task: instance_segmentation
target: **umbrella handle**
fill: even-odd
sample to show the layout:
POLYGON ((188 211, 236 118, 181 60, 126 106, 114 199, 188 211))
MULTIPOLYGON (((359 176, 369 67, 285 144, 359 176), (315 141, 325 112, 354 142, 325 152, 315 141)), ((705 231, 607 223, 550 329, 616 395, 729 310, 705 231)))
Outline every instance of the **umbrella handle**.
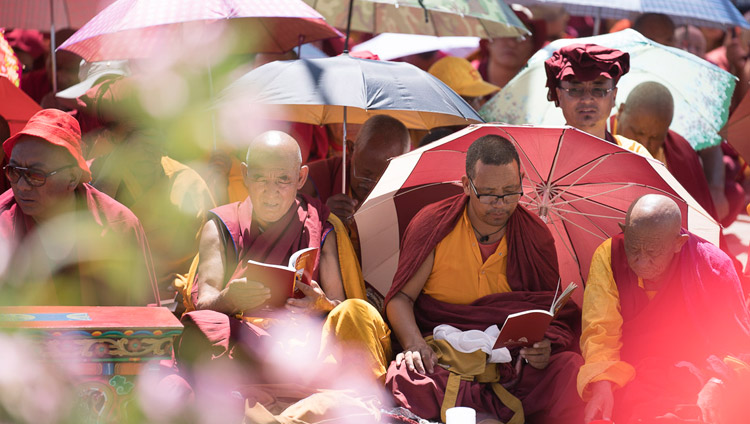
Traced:
POLYGON ((429 17, 428 10, 425 6, 423 2, 423 0, 418 0, 418 4, 423 8, 424 12, 425 19, 425 23, 429 23, 429 17))
POLYGON ((345 194, 347 193, 346 186, 347 180, 346 182, 347 172, 346 165, 347 143, 347 108, 345 105, 343 108, 343 135, 342 142, 343 146, 342 165, 342 193, 345 194))

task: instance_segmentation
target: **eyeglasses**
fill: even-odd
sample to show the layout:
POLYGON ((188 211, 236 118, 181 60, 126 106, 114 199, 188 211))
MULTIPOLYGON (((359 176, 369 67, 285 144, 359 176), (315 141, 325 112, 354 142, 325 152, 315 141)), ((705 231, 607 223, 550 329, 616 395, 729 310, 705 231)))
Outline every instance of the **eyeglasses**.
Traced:
POLYGON ((363 176, 357 173, 355 165, 355 161, 351 160, 351 168, 353 176, 362 181, 366 183, 375 184, 379 181, 379 179, 382 175, 383 174, 379 174, 376 179, 368 178, 370 177, 363 176))
POLYGON ((580 98, 584 97, 585 93, 589 92, 593 98, 605 98, 608 94, 614 90, 614 88, 593 87, 589 89, 586 89, 582 87, 558 87, 564 91, 572 98, 580 98))
POLYGON ((470 185, 474 194, 477 198, 481 204, 494 204, 501 201, 506 204, 511 204, 517 202, 523 194, 523 191, 501 195, 487 194, 479 194, 470 176, 469 179, 470 185))
POLYGON ((28 184, 34 187, 39 187, 45 184, 47 178, 65 169, 77 166, 78 165, 70 164, 46 173, 30 168, 20 167, 12 165, 7 165, 3 168, 8 179, 12 184, 17 184, 22 175, 28 184))

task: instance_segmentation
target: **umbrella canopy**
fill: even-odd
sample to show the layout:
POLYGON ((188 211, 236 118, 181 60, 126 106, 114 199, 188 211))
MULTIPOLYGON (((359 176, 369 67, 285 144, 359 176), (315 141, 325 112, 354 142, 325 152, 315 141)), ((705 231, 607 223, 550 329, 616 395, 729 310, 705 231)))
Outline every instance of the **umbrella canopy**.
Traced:
POLYGON ((729 0, 683 0, 675 1, 651 0, 514 0, 514 2, 525 6, 542 5, 559 5, 564 7, 568 13, 574 16, 591 16, 609 19, 633 19, 642 13, 656 13, 668 15, 676 25, 691 25, 707 27, 726 28, 737 26, 750 29, 750 24, 744 19, 735 5, 729 0))
POLYGON ((0 75, 0 99, 3 99, 0 103, 0 116, 4 117, 8 122, 11 136, 21 130, 32 116, 42 108, 38 104, 19 88, 14 85, 8 78, 0 75))
POLYGON ((750 92, 748 92, 741 101, 730 117, 726 125, 722 130, 721 133, 746 162, 750 159, 750 92))
POLYGON ((234 109, 254 105, 275 105, 281 107, 265 109, 266 118, 316 124, 343 123, 346 108, 346 123, 363 123, 373 115, 386 114, 398 119, 411 129, 427 129, 448 125, 463 125, 482 122, 481 118, 461 97, 435 77, 408 63, 386 62, 355 58, 347 55, 328 58, 270 62, 249 72, 227 87, 219 96, 217 104, 221 109, 234 109))
POLYGON ((548 128, 486 124, 472 126, 432 144, 393 159, 381 179, 355 215, 362 251, 364 278, 382 293, 387 292, 393 279, 398 261, 400 240, 409 221, 423 206, 461 192, 460 179, 465 173, 465 158, 468 147, 479 137, 490 134, 500 135, 512 141, 519 152, 524 195, 519 202, 545 221, 555 239, 561 276, 564 281, 585 282, 594 250, 606 239, 620 232, 618 224, 624 222, 624 216, 631 203, 640 196, 650 193, 664 194, 677 201, 682 211, 683 225, 696 234, 718 244, 719 226, 680 185, 661 163, 631 152, 570 127, 548 128))
POLYGON ((651 81, 659 82, 669 89, 674 99, 675 106, 671 129, 683 136, 696 150, 720 144, 721 138, 717 133, 725 125, 728 115, 728 110, 736 80, 731 74, 696 56, 682 50, 661 45, 650 40, 633 30, 629 29, 615 33, 576 39, 561 39, 549 44, 532 56, 526 67, 509 82, 502 90, 483 106, 480 113, 486 120, 514 124, 561 125, 566 124, 561 110, 547 100, 546 75, 543 62, 560 48, 573 43, 592 43, 630 53, 630 71, 619 80, 617 97, 622 104, 633 88, 642 82, 651 81))
POLYGON ((438 37, 426 35, 406 34, 384 33, 362 43, 358 44, 352 48, 352 52, 365 51, 369 51, 377 55, 382 60, 392 60, 411 55, 439 50, 454 56, 464 57, 476 50, 479 46, 479 37, 438 37))
POLYGON ((470 36, 484 38, 511 37, 529 34, 527 30, 515 14, 503 1, 481 0, 471 1, 451 0, 304 0, 321 13, 331 25, 341 29, 346 28, 351 6, 351 30, 376 34, 385 32, 432 35, 437 36, 470 36))
POLYGON ((66 28, 79 28, 114 1, 114 0, 28 0, 21 1, 16 0, 0 0, 0 8, 3 12, 0 16, 0 27, 32 29, 49 32, 51 27, 59 29, 66 28))
POLYGON ((182 45, 184 40, 208 35, 203 33, 205 25, 220 22, 231 27, 236 44, 232 49, 237 52, 285 52, 303 43, 339 36, 337 31, 325 23, 321 15, 300 0, 118 0, 93 18, 59 47, 77 54, 89 62, 143 58, 158 55, 166 49, 182 45))

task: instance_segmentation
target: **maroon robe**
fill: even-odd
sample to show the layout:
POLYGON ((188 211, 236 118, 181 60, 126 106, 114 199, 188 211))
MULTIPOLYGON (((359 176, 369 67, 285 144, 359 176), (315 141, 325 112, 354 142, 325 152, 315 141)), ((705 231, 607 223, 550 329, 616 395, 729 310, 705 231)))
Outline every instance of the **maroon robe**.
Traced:
MULTIPOLYGON (((285 215, 261 233, 257 223, 253 220, 252 205, 250 199, 221 206, 210 211, 209 218, 216 222, 225 247, 225 285, 233 279, 244 277, 248 259, 278 265, 286 265, 292 253, 307 247, 321 247, 332 225, 326 220, 330 211, 318 200, 299 194, 295 203, 285 215)), ((213 310, 197 310, 185 314, 182 320, 185 328, 178 352, 178 359, 208 353, 212 359, 223 357, 234 358, 239 354, 252 356, 260 353, 263 345, 268 339, 268 333, 257 326, 213 310), (239 351, 235 349, 239 342, 241 347, 239 351)), ((197 284, 193 284, 193 304, 197 302, 197 284)), ((312 278, 317 280, 320 263, 316 263, 312 278)))
MULTIPOLYGON (((309 171, 308 178, 312 183, 316 191, 318 198, 324 203, 332 196, 342 192, 342 182, 343 172, 342 168, 343 160, 341 156, 333 156, 333 157, 309 163, 308 165, 309 171)), ((350 160, 348 158, 346 168, 348 173, 351 168, 350 160)))
POLYGON ((15 281, 23 281, 27 278, 35 279, 28 272, 46 265, 36 262, 46 258, 50 265, 55 294, 47 299, 56 299, 63 304, 78 304, 84 299, 93 299, 94 306, 113 305, 145 305, 159 301, 152 261, 146 237, 140 222, 130 210, 85 182, 74 191, 78 201, 76 207, 87 223, 101 229, 98 239, 76 240, 84 248, 107 245, 118 246, 119 257, 92 260, 83 256, 64 267, 44 255, 44 250, 37 239, 36 222, 30 217, 24 214, 16 202, 12 190, 5 191, 0 197, 0 238, 10 241, 14 255, 10 262, 11 268, 7 277, 15 281), (113 277, 110 272, 127 273, 132 276, 130 287, 110 284, 113 277), (36 254, 32 259, 26 255, 30 252, 36 254), (70 284, 77 281, 81 284, 77 286, 70 284))
POLYGON ((674 131, 669 130, 663 146, 666 159, 666 165, 669 171, 688 192, 713 218, 718 220, 714 204, 704 172, 697 153, 689 143, 688 141, 674 131))
MULTIPOLYGON (((544 223, 535 216, 519 205, 508 222, 506 235, 508 244, 507 280, 513 292, 488 295, 468 305, 459 305, 439 301, 425 294, 419 294, 414 306, 417 324, 424 335, 431 335, 434 327, 440 324, 449 324, 462 330, 473 329, 483 330, 494 324, 501 325, 509 314, 529 309, 549 309, 559 277, 554 239, 544 223)), ((508 390, 522 401, 527 422, 548 422, 553 416, 558 423, 581 423, 583 405, 575 390, 576 375, 583 361, 577 352, 580 329, 580 310, 569 302, 544 335, 551 340, 553 352, 549 366, 541 371, 525 365, 516 385, 508 390)), ((462 194, 427 206, 415 216, 406 231, 402 243, 398 266, 393 285, 386 297, 386 304, 401 290, 440 241, 453 230, 467 203, 468 197, 462 194)), ((436 367, 434 373, 425 375, 410 371, 404 366, 397 370, 394 361, 388 370, 386 384, 400 404, 423 418, 438 419, 449 372, 441 367, 436 367)), ((471 406, 481 414, 493 416, 506 421, 513 413, 499 401, 489 384, 461 381, 456 406, 471 406)), ((511 364, 498 364, 504 383, 517 377, 511 364)))
POLYGON ((689 239, 669 266, 666 276, 654 298, 649 300, 644 289, 638 286, 638 278, 628 265, 622 233, 612 239, 611 267, 619 294, 621 314, 623 318, 621 359, 636 368, 636 378, 615 393, 616 399, 614 421, 620 423, 634 422, 638 419, 649 419, 669 413, 686 420, 694 418, 696 410, 683 405, 695 405, 696 396, 706 377, 710 376, 708 360, 729 354, 740 355, 750 352, 750 318, 744 304, 741 286, 732 262, 725 253, 707 241, 688 233, 689 239))

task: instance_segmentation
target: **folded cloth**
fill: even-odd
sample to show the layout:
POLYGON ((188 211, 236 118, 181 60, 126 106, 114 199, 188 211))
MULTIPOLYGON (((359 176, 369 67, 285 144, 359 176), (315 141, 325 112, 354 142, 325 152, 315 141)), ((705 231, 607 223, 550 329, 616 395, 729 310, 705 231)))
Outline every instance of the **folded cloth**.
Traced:
POLYGON ((481 350, 487 354, 489 363, 509 363, 512 359, 510 352, 507 348, 492 349, 499 335, 500 331, 497 325, 492 325, 483 331, 477 330, 472 330, 462 331, 450 325, 443 324, 435 327, 433 331, 433 338, 436 340, 445 340, 456 350, 463 353, 470 353, 481 350))

